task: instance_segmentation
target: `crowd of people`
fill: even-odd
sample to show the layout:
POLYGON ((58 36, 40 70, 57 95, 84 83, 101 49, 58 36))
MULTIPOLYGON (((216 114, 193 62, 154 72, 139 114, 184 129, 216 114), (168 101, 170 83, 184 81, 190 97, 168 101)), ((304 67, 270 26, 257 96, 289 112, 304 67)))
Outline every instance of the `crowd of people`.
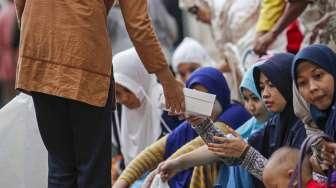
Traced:
POLYGON ((41 0, 9 0, 0 10, 0 107, 0 161, 0 186, 8 187, 65 188, 85 187, 124 188, 185 188, 263 188, 292 187, 323 188, 336 187, 336 90, 336 0, 140 0, 92 1, 88 2, 41 0), (183 87, 216 95, 211 115, 206 117, 187 113, 184 98, 183 87), (191 19, 196 19, 196 24, 188 25, 191 19))

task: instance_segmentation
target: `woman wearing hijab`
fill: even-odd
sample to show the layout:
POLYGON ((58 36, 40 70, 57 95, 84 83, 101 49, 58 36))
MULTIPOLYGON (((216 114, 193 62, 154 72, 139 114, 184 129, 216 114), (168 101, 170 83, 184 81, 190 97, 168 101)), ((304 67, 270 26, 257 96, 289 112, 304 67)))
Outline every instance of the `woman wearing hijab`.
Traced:
MULTIPOLYGON (((295 86, 297 89, 309 108, 309 113, 317 127, 329 136, 331 140, 335 140, 336 136, 335 126, 336 122, 335 117, 336 117, 335 108, 335 93, 336 59, 336 55, 334 51, 326 45, 319 44, 315 44, 302 49, 295 57, 292 69, 292 75, 294 79, 295 86)), ((317 155, 313 155, 313 161, 318 161, 318 166, 326 172, 324 175, 328 176, 328 184, 334 182, 335 182, 335 160, 335 154, 336 148, 331 146, 332 144, 323 142, 322 150, 318 151, 317 155)))
MULTIPOLYGON (((306 136, 304 127, 295 115, 292 104, 292 91, 291 86, 292 82, 290 70, 294 55, 286 53, 280 53, 273 56, 264 63, 254 68, 253 72, 255 83, 257 90, 269 111, 276 114, 265 123, 265 127, 250 136, 247 143, 237 134, 233 132, 236 137, 234 138, 214 137, 215 143, 208 144, 208 148, 210 152, 204 147, 171 161, 166 161, 161 167, 162 178, 166 180, 172 177, 178 171, 188 168, 190 164, 195 165, 204 164, 204 158, 208 158, 206 162, 218 160, 218 156, 223 158, 232 157, 237 157, 241 159, 241 165, 249 171, 254 176, 261 180, 262 172, 267 160, 275 150, 283 146, 299 147, 306 136), (191 157, 194 162, 185 163, 185 161, 191 161, 191 157)), ((258 187, 264 187, 260 182, 254 185, 258 187)))
POLYGON ((121 118, 118 133, 120 140, 120 147, 126 165, 128 165, 131 160, 135 158, 137 154, 158 139, 162 132, 160 124, 160 119, 162 112, 159 108, 160 97, 162 93, 162 87, 158 83, 154 75, 148 73, 144 67, 140 62, 141 61, 134 48, 132 48, 116 54, 113 59, 114 73, 114 77, 116 84, 116 96, 118 103, 122 103, 121 118))
POLYGON ((336 74, 336 54, 328 47, 324 45, 316 44, 307 47, 303 49, 296 55, 293 66, 293 75, 295 82, 295 87, 297 87, 299 92, 309 106, 310 113, 314 121, 317 125, 319 129, 323 130, 327 134, 335 139, 336 137, 335 126, 336 122, 335 118, 334 105, 335 98, 334 89, 334 81, 336 74))
POLYGON ((188 37, 186 37, 176 49, 172 57, 172 65, 174 72, 178 74, 183 82, 185 83, 188 78, 189 75, 198 68, 201 67, 209 66, 213 66, 216 64, 213 60, 208 54, 201 44, 197 41, 192 38, 188 37))
MULTIPOLYGON (((190 151, 190 148, 197 148, 204 143, 199 141, 187 148, 182 149, 181 147, 198 136, 193 128, 191 128, 190 124, 185 121, 177 128, 173 132, 157 141, 139 155, 137 157, 123 172, 114 186, 116 187, 128 187, 137 179, 147 171, 153 169, 160 163, 172 155, 181 148, 183 151, 190 151)), ((251 117, 249 114, 240 104, 231 104, 230 97, 230 92, 228 88, 224 77, 221 72, 214 68, 208 67, 204 67, 193 72, 187 81, 187 87, 190 88, 196 89, 216 95, 216 101, 212 116, 213 120, 216 121, 222 122, 230 126, 240 126, 251 117)), ((182 187, 189 184, 191 176, 192 170, 182 173, 177 180, 170 182, 170 187, 182 187)))

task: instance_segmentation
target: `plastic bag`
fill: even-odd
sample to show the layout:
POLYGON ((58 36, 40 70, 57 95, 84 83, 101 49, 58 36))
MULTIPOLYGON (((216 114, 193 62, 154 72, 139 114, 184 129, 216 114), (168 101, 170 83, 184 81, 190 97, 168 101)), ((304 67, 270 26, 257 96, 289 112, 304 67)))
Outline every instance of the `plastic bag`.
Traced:
POLYGON ((0 183, 1 187, 16 188, 43 188, 47 187, 47 176, 48 172, 47 161, 47 152, 43 144, 38 128, 32 99, 29 95, 23 94, 19 94, 11 101, 0 110, 0 183))

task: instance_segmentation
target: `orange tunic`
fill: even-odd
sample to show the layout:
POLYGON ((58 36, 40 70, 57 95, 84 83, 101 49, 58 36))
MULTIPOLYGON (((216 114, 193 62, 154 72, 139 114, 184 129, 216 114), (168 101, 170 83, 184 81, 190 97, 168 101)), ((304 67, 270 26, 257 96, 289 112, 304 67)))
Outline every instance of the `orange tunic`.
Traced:
MULTIPOLYGON (((107 32, 107 25, 106 21, 107 13, 114 0, 15 0, 16 8, 21 28, 21 34, 19 55, 16 79, 16 88, 28 93, 33 91, 80 101, 95 106, 105 106, 107 100, 110 84, 112 65, 112 51, 107 32)), ((151 73, 167 68, 167 64, 162 53, 160 46, 155 35, 149 18, 147 12, 147 0, 118 0, 120 5, 128 32, 141 59, 148 71, 151 73)))

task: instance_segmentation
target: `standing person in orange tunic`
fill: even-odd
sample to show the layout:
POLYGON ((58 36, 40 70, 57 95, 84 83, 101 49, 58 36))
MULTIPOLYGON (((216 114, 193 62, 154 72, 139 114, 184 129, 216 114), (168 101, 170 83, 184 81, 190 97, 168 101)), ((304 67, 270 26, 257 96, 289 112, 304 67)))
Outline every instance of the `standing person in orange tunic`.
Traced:
MULTIPOLYGON (((15 0, 16 8, 21 29, 21 37, 17 71, 16 88, 32 95, 36 112, 38 124, 42 139, 48 151, 49 178, 48 179, 48 188, 73 188, 77 187, 84 188, 111 188, 111 111, 114 107, 114 83, 112 79, 112 50, 108 39, 106 19, 108 11, 113 4, 113 0, 80 1, 62 0, 15 0)), ((184 111, 184 103, 182 89, 169 70, 154 32, 147 11, 147 0, 118 0, 120 5, 129 35, 146 69, 151 73, 155 73, 162 84, 167 103, 167 107, 176 112, 184 111)))

